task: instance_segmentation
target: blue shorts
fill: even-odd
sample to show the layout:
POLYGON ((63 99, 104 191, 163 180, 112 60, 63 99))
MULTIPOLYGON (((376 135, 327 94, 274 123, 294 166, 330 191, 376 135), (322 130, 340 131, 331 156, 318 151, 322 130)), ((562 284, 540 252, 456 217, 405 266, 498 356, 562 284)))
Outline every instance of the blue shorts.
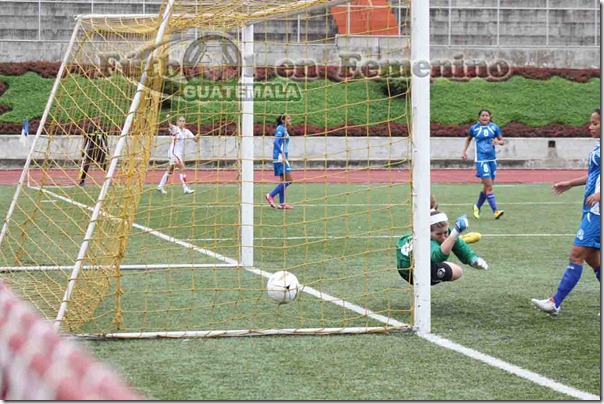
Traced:
POLYGON ((292 172, 291 171, 291 167, 289 163, 285 163, 285 167, 284 168, 284 163, 280 162, 276 163, 273 163, 274 167, 274 175, 277 176, 282 176, 286 173, 292 172))
POLYGON ((477 169, 476 177, 483 179, 489 179, 489 178, 494 180, 496 175, 497 165, 496 161, 490 161, 484 162, 476 163, 476 171, 477 169))
POLYGON ((600 216, 589 212, 583 214, 583 216, 580 227, 574 240, 573 245, 577 246, 594 248, 600 250, 600 216))

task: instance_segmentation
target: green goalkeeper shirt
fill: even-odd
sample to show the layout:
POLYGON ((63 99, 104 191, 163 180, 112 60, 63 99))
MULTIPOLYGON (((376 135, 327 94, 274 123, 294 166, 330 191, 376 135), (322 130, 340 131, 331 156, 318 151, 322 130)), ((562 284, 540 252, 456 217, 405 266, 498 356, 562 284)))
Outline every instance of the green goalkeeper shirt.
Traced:
MULTIPOLYGON (((397 269, 404 269, 411 267, 413 244, 413 233, 409 233, 402 236, 397 243, 397 269)), ((463 263, 469 265, 474 257, 477 257, 476 253, 460 238, 458 238, 453 247, 451 252, 463 263)), ((431 262, 437 263, 447 261, 450 255, 451 254, 443 254, 441 250, 441 244, 431 238, 431 262)))

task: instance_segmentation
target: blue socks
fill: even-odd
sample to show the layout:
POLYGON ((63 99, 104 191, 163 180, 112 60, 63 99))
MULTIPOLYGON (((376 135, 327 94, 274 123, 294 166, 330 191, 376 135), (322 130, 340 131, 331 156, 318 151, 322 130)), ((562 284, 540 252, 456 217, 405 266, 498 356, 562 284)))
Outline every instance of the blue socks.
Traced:
POLYGON ((285 188, 292 184, 290 183, 292 182, 288 182, 284 183, 280 183, 276 186, 274 190, 270 192, 270 194, 273 198, 277 195, 279 195, 279 200, 281 204, 285 204, 285 188))
MULTIPOLYGON (((567 267, 561 280, 559 284, 558 289, 556 293, 553 298, 557 307, 561 305, 563 301, 576 285, 578 282, 581 276, 583 268, 583 265, 577 264, 571 262, 567 267)), ((599 279, 599 270, 596 275, 599 279)))
POLYGON ((480 192, 478 200, 476 204, 476 205, 479 209, 484 203, 486 199, 486 195, 482 192, 480 192))
POLYGON ((274 197, 277 195, 279 195, 280 204, 284 202, 284 190, 285 188, 283 183, 279 183, 275 188, 270 194, 273 198, 274 197))
POLYGON ((494 193, 491 193, 485 196, 493 212, 496 212, 497 210, 496 202, 494 193))

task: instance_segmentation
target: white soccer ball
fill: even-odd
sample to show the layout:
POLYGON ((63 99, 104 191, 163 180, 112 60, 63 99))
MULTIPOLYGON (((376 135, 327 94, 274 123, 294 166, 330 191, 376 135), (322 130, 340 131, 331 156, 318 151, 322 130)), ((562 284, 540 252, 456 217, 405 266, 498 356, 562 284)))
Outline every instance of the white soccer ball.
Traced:
POLYGON ((287 304, 295 299, 300 288, 299 282, 296 276, 289 272, 285 271, 279 271, 272 274, 268 280, 267 285, 267 292, 270 298, 280 304, 287 304))

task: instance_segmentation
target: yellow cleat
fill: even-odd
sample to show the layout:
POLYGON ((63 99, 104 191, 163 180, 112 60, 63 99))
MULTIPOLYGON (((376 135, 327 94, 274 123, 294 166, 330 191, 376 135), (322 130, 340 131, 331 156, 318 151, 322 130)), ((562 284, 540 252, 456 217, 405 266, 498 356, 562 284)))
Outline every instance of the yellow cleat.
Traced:
POLYGON ((500 218, 504 215, 504 211, 502 210, 498 210, 494 212, 494 217, 496 220, 500 218))
POLYGON ((468 244, 475 243, 481 240, 481 233, 475 232, 471 232, 469 233, 463 234, 462 233, 461 238, 464 242, 468 244))
POLYGON ((477 205, 473 205, 473 214, 475 218, 480 219, 480 209, 477 205))

